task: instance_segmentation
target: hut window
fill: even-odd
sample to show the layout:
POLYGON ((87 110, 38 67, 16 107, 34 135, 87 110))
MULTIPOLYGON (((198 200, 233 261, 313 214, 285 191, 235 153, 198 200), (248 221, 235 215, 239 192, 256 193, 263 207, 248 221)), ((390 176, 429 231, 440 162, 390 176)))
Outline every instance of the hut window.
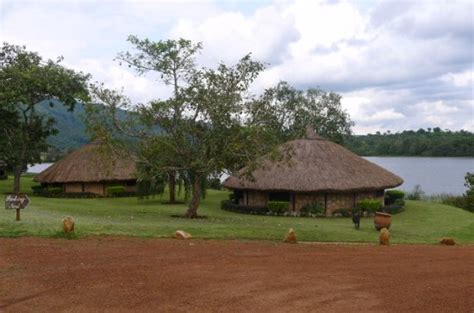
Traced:
POLYGON ((269 201, 285 201, 289 202, 290 200, 290 193, 286 192, 276 192, 274 193, 270 193, 269 196, 269 201))
POLYGON ((377 190, 375 193, 375 197, 383 197, 384 195, 384 190, 377 190))
POLYGON ((128 181, 126 182, 126 186, 135 186, 137 183, 138 182, 134 180, 132 181, 128 181))

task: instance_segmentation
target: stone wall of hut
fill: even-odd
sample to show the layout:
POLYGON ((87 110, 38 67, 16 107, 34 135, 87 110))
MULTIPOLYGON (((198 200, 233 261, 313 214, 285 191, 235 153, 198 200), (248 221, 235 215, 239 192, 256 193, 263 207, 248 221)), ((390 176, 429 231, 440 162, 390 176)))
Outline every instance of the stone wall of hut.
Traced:
POLYGON ((266 206, 268 202, 268 193, 264 191, 257 191, 247 190, 249 191, 244 191, 242 196, 239 201, 240 206, 241 205, 258 206, 266 206))
MULTIPOLYGON (((325 199, 325 195, 323 194, 309 193, 305 194, 294 194, 293 196, 294 206, 293 210, 296 211, 300 211, 305 205, 309 205, 317 203, 322 205, 324 208, 325 199)), ((290 209, 292 207, 291 203, 290 205, 290 209)))
MULTIPOLYGON (((290 211, 299 211, 306 205, 317 203, 326 208, 326 213, 329 217, 338 209, 344 208, 351 209, 355 207, 360 200, 367 199, 377 199, 383 203, 384 199, 384 193, 383 189, 378 191, 368 191, 356 193, 292 193, 290 196, 291 201, 289 207, 290 211)), ((242 196, 239 201, 239 204, 251 206, 266 206, 268 203, 268 193, 264 191, 244 191, 242 196)))
POLYGON ((104 183, 85 183, 84 186, 84 192, 97 194, 102 195, 104 195, 104 183))
POLYGON ((354 207, 355 205, 355 200, 354 202, 355 195, 351 193, 336 193, 334 194, 327 194, 326 209, 326 215, 330 216, 338 209, 342 208, 346 208, 350 209, 354 207))
POLYGON ((82 183, 65 183, 63 187, 65 193, 81 193, 82 191, 82 183))
POLYGON ((94 182, 89 182, 87 183, 66 183, 62 186, 65 193, 80 193, 84 192, 88 193, 92 193, 103 196, 107 196, 107 187, 114 186, 124 186, 126 192, 136 192, 136 184, 127 184, 127 182, 116 182, 112 183, 94 182))

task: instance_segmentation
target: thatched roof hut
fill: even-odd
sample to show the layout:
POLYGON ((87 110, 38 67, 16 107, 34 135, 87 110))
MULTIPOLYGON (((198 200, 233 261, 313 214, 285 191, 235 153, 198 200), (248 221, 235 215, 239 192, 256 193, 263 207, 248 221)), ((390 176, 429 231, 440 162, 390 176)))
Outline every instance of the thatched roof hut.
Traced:
POLYGON ((46 185, 62 186, 65 192, 71 193, 78 192, 91 192, 105 195, 105 190, 107 186, 114 185, 127 185, 132 186, 136 185, 136 163, 133 157, 126 152, 114 149, 109 149, 99 141, 95 141, 72 152, 36 176, 34 180, 46 185))
MULTIPOLYGON (((242 174, 249 172, 247 168, 242 169, 237 175, 229 177, 224 183, 225 187, 236 190, 247 191, 247 199, 242 199, 245 203, 249 202, 250 193, 259 200, 253 203, 263 205, 271 199, 271 195, 284 192, 289 194, 294 209, 303 206, 295 203, 294 195, 299 194, 312 195, 313 200, 319 196, 324 197, 325 206, 327 206, 328 195, 349 195, 353 200, 342 202, 346 206, 354 207, 358 195, 364 194, 364 197, 377 198, 383 197, 384 189, 395 187, 404 183, 401 178, 381 167, 362 158, 339 145, 323 138, 310 129, 305 138, 287 142, 278 148, 282 155, 288 154, 289 158, 284 157, 280 160, 273 160, 270 154, 260 159, 260 166, 248 176, 242 174)), ((245 198, 245 194, 241 197, 245 198)))

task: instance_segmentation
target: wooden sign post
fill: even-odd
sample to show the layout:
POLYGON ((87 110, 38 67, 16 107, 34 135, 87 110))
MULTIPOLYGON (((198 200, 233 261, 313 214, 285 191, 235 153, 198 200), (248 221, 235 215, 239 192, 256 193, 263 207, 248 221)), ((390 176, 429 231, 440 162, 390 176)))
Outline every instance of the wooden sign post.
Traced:
POLYGON ((31 202, 30 198, 25 194, 19 193, 17 194, 10 194, 6 196, 5 203, 5 208, 8 209, 12 209, 16 210, 16 220, 20 222, 20 210, 27 208, 31 202))

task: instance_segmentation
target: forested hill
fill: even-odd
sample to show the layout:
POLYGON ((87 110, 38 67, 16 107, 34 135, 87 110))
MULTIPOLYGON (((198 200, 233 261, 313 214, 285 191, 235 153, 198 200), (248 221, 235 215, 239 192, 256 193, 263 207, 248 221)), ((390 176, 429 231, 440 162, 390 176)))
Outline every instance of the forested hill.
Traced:
MULTIPOLYGON (((474 156, 474 134, 466 131, 444 131, 439 128, 425 130, 421 129, 417 131, 404 131, 400 133, 380 133, 365 135, 353 136, 346 140, 345 146, 355 153, 365 156, 474 156)), ((69 112, 65 107, 58 103, 51 108, 47 102, 42 102, 38 110, 46 115, 53 117, 56 121, 56 127, 59 131, 58 135, 50 137, 48 141, 52 146, 57 148, 64 153, 69 150, 78 148, 90 141, 86 131, 86 127, 83 118, 85 112, 84 108, 80 103, 76 106, 74 112, 69 112)))
POLYGON ((421 129, 414 131, 405 131, 398 133, 381 133, 353 136, 347 140, 345 144, 347 148, 359 155, 366 156, 455 156, 474 157, 474 133, 463 131, 457 131, 441 130, 440 128, 426 129, 421 129))
POLYGON ((75 107, 73 112, 68 111, 67 107, 63 106, 61 102, 52 100, 54 106, 50 107, 49 103, 52 101, 44 101, 38 105, 37 111, 49 117, 53 117, 56 122, 56 127, 60 132, 56 135, 48 138, 48 143, 52 146, 64 152, 73 149, 75 149, 89 142, 90 140, 88 134, 87 136, 86 127, 84 121, 85 107, 81 104, 77 104, 75 107))

